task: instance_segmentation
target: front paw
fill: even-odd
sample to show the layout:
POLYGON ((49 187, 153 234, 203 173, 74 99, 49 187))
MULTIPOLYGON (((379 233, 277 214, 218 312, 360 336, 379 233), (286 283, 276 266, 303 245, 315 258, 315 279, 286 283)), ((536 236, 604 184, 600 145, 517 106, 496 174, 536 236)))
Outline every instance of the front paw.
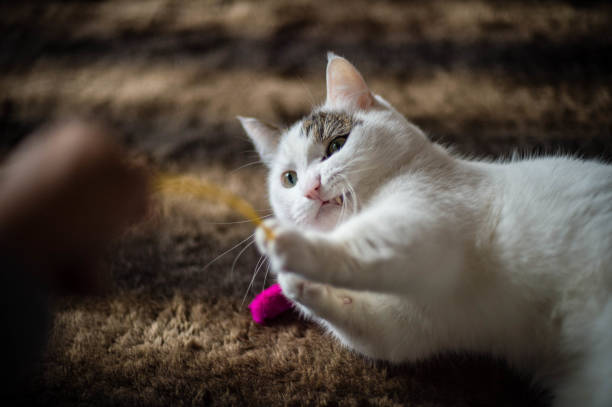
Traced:
POLYGON ((265 220, 265 226, 269 228, 274 234, 273 240, 268 238, 264 229, 260 227, 256 230, 255 239, 257 246, 261 253, 265 255, 269 258, 272 270, 278 273, 282 271, 303 274, 307 274, 313 268, 316 259, 315 250, 309 236, 295 227, 282 225, 275 219, 265 220))
POLYGON ((271 218, 263 221, 263 225, 256 228, 254 239, 257 247, 260 253, 267 256, 270 251, 271 244, 274 239, 270 239, 269 235, 267 230, 271 232, 275 237, 277 235, 280 224, 278 220, 271 218))
POLYGON ((293 273, 279 273, 277 280, 281 287, 283 294, 284 295, 291 300, 309 308, 315 308, 318 301, 320 301, 326 293, 326 289, 324 285, 311 282, 300 277, 293 273))

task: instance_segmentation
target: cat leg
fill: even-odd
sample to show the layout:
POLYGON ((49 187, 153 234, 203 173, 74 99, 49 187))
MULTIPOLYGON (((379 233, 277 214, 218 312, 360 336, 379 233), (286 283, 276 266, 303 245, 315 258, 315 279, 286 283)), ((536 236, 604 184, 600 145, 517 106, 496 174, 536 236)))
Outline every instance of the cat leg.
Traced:
POLYGON ((382 210, 352 218, 329 233, 299 230, 295 227, 280 225, 275 221, 269 222, 275 233, 275 239, 267 240, 261 227, 255 235, 261 252, 269 257, 274 270, 289 271, 311 281, 359 291, 370 291, 403 295, 453 287, 463 266, 463 252, 461 241, 450 227, 445 227, 437 220, 417 212, 411 215, 406 209, 400 214, 382 210))
POLYGON ((339 322, 348 317, 348 314, 354 310, 354 302, 357 298, 358 293, 352 293, 347 290, 337 289, 327 285, 312 282, 298 276, 294 273, 279 272, 277 279, 282 289, 284 295, 294 302, 301 306, 300 310, 304 312, 307 316, 315 316, 327 320, 331 320, 339 322))
MULTIPOLYGON (((275 264, 272 264, 272 271, 277 275, 277 279, 284 295, 297 305, 299 310, 305 315, 316 319, 331 320, 339 323, 350 316, 346 314, 354 309, 353 303, 358 293, 337 289, 327 285, 310 281, 293 273, 289 273, 285 272, 275 264)), ((261 234, 262 229, 260 228, 255 240, 258 247, 262 253, 266 253, 267 237, 261 234)), ((266 226, 272 230, 276 231, 280 230, 280 223, 274 219, 270 219, 266 221, 266 226)))
MULTIPOLYGON (((346 346, 372 358, 400 362, 408 360, 418 360, 435 353, 440 349, 440 344, 432 333, 432 322, 419 306, 404 295, 341 288, 307 279, 295 273, 283 271, 282 264, 277 258, 271 257, 272 268, 284 293, 304 315, 318 322, 325 327, 346 346)), ((270 255, 269 241, 265 239, 265 233, 260 229, 256 234, 256 241, 262 252, 270 255)), ((266 223, 273 228, 276 241, 288 231, 273 220, 266 223)), ((315 266, 315 260, 298 251, 290 253, 284 250, 282 252, 315 266)), ((324 250, 316 252, 320 255, 316 260, 323 261, 331 253, 324 250)), ((333 263, 325 263, 324 267, 332 267, 333 263)), ((347 255, 339 252, 332 254, 340 256, 347 255)), ((326 241, 323 247, 328 247, 326 241)), ((293 247, 299 250, 299 246, 293 247)))
POLYGON ((381 357, 388 356, 379 353, 384 347, 380 340, 371 337, 374 331, 378 335, 381 331, 373 326, 373 317, 369 314, 373 308, 367 294, 346 290, 334 288, 328 285, 311 282, 300 277, 293 273, 280 272, 277 277, 283 292, 295 305, 298 310, 307 318, 315 321, 322 325, 346 346, 358 350, 362 353, 374 357, 381 357), (372 344, 377 344, 373 348, 372 344))
POLYGON ((397 296, 341 289, 318 283, 311 282, 291 273, 279 272, 278 281, 284 293, 304 316, 317 322, 324 327, 344 345, 374 359, 387 360, 397 362, 420 360, 437 352, 440 348, 431 331, 431 322, 418 308, 408 301, 397 296))
POLYGON ((381 316, 377 319, 371 314, 376 308, 373 303, 374 295, 335 288, 328 285, 311 282, 300 277, 293 273, 279 272, 278 281, 284 293, 295 305, 298 310, 307 318, 313 320, 323 326, 344 345, 372 358, 393 359, 392 353, 395 346, 389 346, 386 342, 392 335, 380 339, 380 335, 385 329, 376 325, 381 316))

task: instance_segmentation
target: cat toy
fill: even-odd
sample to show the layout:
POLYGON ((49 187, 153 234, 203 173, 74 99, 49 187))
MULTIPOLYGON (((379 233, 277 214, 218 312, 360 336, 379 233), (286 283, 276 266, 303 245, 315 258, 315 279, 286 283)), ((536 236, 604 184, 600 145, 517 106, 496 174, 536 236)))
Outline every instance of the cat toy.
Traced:
MULTIPOLYGON (((203 181, 191 176, 182 176, 166 174, 157 174, 155 181, 156 190, 166 193, 189 195, 199 199, 213 200, 224 204, 239 213, 258 227, 263 228, 267 240, 273 240, 275 236, 272 230, 264 224, 261 218, 250 204, 244 199, 223 188, 212 183, 203 181)), ((257 295, 249 305, 253 320, 258 324, 262 324, 278 316, 292 307, 291 303, 287 300, 278 284, 274 284, 257 295)))

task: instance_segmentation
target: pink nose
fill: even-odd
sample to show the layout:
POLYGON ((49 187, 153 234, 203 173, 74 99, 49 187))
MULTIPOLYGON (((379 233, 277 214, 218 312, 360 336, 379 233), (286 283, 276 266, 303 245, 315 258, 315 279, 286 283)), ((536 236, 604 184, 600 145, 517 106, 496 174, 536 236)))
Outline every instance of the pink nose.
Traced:
POLYGON ((320 176, 317 177, 317 178, 313 180, 312 184, 307 188, 307 192, 305 193, 305 197, 312 200, 321 200, 320 195, 320 186, 321 188, 320 176))

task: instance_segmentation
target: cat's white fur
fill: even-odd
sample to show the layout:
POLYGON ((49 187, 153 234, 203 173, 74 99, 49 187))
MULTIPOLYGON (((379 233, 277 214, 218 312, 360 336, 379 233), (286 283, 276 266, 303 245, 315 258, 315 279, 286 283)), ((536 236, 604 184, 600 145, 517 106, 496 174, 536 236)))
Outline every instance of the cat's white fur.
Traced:
POLYGON ((324 161, 326 145, 304 134, 301 121, 283 132, 253 119, 239 118, 269 168, 269 192, 276 219, 266 223, 274 229, 275 239, 267 241, 261 228, 255 236, 260 250, 268 256, 284 292, 306 316, 318 321, 347 346, 373 358, 396 362, 413 361, 446 351, 485 352, 506 359, 515 367, 529 371, 544 384, 553 387, 556 406, 612 406, 612 167, 597 162, 560 157, 496 163, 459 159, 434 143, 379 96, 371 94, 357 70, 343 58, 329 54, 327 72, 327 101, 316 111, 349 113, 356 121, 344 146, 324 161), (284 188, 280 177, 287 170, 295 170, 299 179, 294 188, 284 188), (320 200, 305 197, 320 175, 320 200), (342 206, 321 203, 337 196, 345 197, 342 206))

